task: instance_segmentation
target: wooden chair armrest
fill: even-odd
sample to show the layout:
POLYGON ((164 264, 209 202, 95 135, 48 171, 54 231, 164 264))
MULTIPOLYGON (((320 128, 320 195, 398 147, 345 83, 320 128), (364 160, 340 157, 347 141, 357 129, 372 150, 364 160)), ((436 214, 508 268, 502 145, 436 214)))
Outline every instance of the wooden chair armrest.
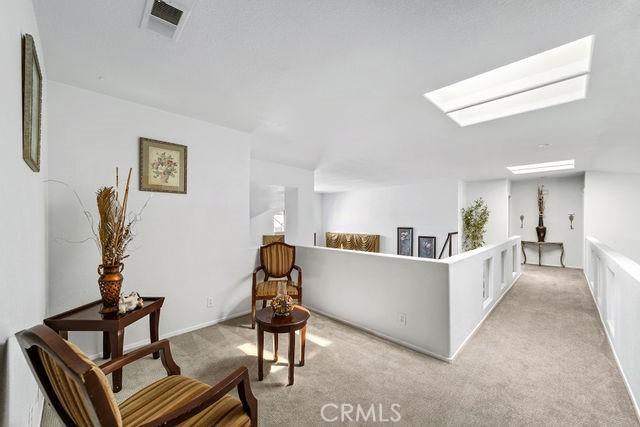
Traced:
POLYGON ((172 357, 169 340, 164 339, 144 346, 130 352, 120 357, 111 360, 100 366, 100 369, 107 375, 143 357, 156 352, 160 352, 162 364, 167 372, 167 375, 179 375, 181 371, 179 367, 175 362, 172 357))
POLYGON ((231 391, 236 386, 239 396, 246 414, 250 417, 252 426, 257 426, 257 401, 251 390, 249 377, 247 368, 243 366, 237 369, 224 379, 204 393, 183 406, 159 418, 153 420, 140 427, 151 427, 167 425, 176 425, 186 420, 209 407, 231 391))
POLYGON ((263 271, 264 271, 264 267, 263 266, 259 266, 253 271, 252 278, 252 289, 254 292, 257 284, 257 273, 262 270, 263 271))
POLYGON ((302 288, 302 271, 301 267, 297 265, 293 265, 293 269, 297 270, 298 272, 298 287, 302 288))

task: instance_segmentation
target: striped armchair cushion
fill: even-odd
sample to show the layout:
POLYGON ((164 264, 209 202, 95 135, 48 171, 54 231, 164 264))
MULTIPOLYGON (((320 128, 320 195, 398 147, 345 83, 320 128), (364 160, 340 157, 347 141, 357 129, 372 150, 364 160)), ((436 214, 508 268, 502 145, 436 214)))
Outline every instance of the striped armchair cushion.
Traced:
POLYGON ((295 258, 295 247, 280 242, 261 247, 261 259, 262 265, 269 276, 276 277, 282 277, 290 273, 293 267, 295 258))
MULTIPOLYGON (((38 352, 42 363, 53 389, 65 410, 78 427, 93 427, 86 405, 91 402, 85 402, 81 390, 82 385, 77 383, 72 377, 68 376, 64 370, 59 365, 55 359, 39 347, 38 352)), ((64 342, 85 362, 91 366, 90 371, 94 372, 97 376, 105 394, 119 426, 123 426, 119 410, 117 404, 109 386, 108 380, 100 368, 96 365, 74 344, 68 341, 64 342)))
MULTIPOLYGON (((269 281, 257 283, 256 288, 256 297, 264 299, 267 298, 272 298, 277 295, 278 285, 283 281, 269 281)), ((298 289, 295 282, 287 281, 287 295, 288 295, 294 298, 298 295, 298 289)))
MULTIPOLYGON (((148 386, 137 392, 122 403, 120 409, 125 426, 130 427, 138 426, 160 417, 188 403, 210 389, 210 386, 194 379, 177 375, 173 375, 162 379, 148 386)), ((251 421, 244 411, 242 404, 239 400, 229 395, 225 396, 209 407, 180 424, 180 426, 193 427, 225 426, 238 427, 249 426, 251 421)))

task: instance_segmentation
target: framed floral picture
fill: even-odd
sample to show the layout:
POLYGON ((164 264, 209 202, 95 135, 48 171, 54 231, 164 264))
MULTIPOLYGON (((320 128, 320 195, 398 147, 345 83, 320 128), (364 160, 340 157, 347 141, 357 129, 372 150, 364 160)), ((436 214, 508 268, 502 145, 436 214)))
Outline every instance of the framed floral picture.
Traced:
POLYGON ((26 33, 22 38, 22 73, 23 137, 23 159, 33 172, 40 172, 41 128, 42 88, 42 75, 33 37, 26 33))
POLYGON ((187 194, 187 147, 185 146, 146 138, 140 138, 139 143, 139 187, 140 191, 149 191, 187 194))

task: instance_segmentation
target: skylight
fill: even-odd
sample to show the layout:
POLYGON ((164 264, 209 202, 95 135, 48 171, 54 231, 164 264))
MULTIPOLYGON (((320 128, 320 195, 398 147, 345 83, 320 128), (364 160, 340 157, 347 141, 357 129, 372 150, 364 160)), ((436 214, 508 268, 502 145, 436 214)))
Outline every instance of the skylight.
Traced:
POLYGON ((594 37, 591 35, 575 41, 453 84, 424 94, 424 96, 460 125, 464 126, 561 104, 585 98, 591 63, 591 55, 594 37))
POLYGON ((572 158, 572 160, 557 161, 553 162, 542 163, 523 165, 506 167, 506 168, 514 174, 523 174, 545 172, 562 170, 575 169, 575 162, 572 158))

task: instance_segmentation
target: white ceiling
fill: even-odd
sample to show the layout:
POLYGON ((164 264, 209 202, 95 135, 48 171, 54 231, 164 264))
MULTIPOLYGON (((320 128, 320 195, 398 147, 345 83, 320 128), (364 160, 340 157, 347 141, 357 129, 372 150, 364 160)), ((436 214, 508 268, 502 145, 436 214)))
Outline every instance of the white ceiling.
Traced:
POLYGON ((552 0, 544 1, 464 0, 199 0, 178 42, 138 28, 145 0, 92 1, 80 0, 34 0, 48 74, 51 79, 253 133, 252 157, 316 170, 317 190, 333 191, 371 185, 413 182, 435 176, 480 179, 508 176, 505 166, 575 158, 578 170, 593 169, 638 172, 640 164, 640 1, 636 0, 552 0), (423 93, 592 34, 596 37, 587 100, 461 128, 423 97, 423 93), (538 148, 538 144, 553 144, 547 148, 538 148))

